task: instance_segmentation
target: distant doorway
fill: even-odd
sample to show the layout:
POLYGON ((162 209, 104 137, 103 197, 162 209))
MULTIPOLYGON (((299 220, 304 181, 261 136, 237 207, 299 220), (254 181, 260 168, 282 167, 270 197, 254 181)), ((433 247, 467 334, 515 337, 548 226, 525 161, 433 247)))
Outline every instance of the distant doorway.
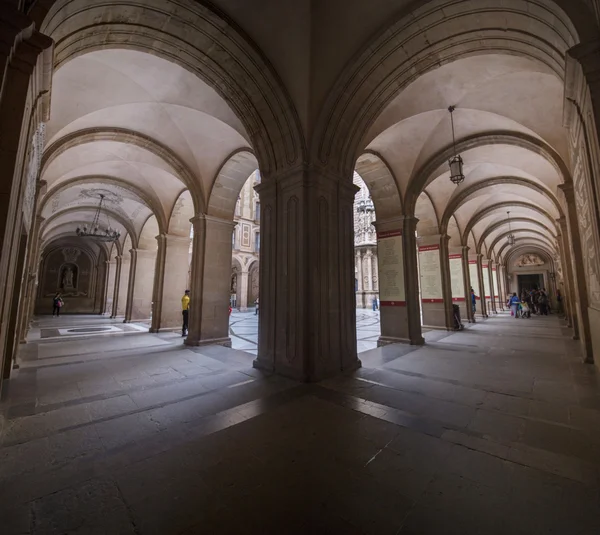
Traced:
POLYGON ((518 275, 518 282, 519 294, 521 294, 523 290, 531 290, 535 288, 543 288, 544 283, 543 274, 528 274, 526 275, 518 275))

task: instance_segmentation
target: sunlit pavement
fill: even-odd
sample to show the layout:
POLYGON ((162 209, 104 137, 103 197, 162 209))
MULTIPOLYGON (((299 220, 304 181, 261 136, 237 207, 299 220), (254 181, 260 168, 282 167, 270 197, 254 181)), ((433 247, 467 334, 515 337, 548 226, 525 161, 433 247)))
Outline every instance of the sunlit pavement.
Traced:
MULTIPOLYGON (((230 335, 232 342, 232 348, 245 351, 253 355, 257 355, 258 325, 258 316, 251 312, 242 313, 233 311, 231 315, 230 320, 230 335)), ((357 309, 357 349, 359 353, 365 351, 376 348, 380 330, 379 311, 375 311, 363 309, 357 309)))

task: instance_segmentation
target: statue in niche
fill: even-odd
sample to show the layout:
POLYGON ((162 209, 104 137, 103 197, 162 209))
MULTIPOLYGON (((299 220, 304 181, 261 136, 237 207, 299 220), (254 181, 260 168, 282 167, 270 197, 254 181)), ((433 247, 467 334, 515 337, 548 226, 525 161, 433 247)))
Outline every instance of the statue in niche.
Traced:
POLYGON ((61 271, 60 284, 60 288, 67 290, 75 289, 77 286, 77 265, 68 264, 63 267, 61 271))
POLYGON ((234 273, 232 274, 231 283, 230 293, 233 294, 237 294, 237 270, 234 270, 234 273))

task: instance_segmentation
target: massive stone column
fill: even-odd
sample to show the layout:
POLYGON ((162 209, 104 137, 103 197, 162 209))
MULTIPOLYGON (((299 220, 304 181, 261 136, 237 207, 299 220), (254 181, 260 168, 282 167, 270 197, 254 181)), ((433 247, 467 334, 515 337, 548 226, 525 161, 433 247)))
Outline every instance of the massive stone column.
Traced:
POLYGON ((502 309, 501 297, 500 297, 498 277, 498 263, 494 261, 490 261, 490 265, 492 284, 491 286, 494 298, 494 308, 496 313, 502 309))
MULTIPOLYGON (((564 318, 568 328, 573 328, 572 301, 571 289, 572 287, 572 280, 570 274, 570 254, 567 258, 567 251, 565 245, 565 238, 563 229, 563 225, 559 224, 559 230, 557 238, 560 254, 560 259, 562 268, 564 289, 562 297, 564 318)), ((564 228, 566 228, 566 218, 565 221, 564 228)))
POLYGON ((113 302, 115 294, 115 285, 116 271, 117 263, 115 259, 105 261, 106 267, 107 280, 106 283, 106 295, 103 314, 107 312, 112 315, 113 306, 113 302))
POLYGON ((120 259, 120 273, 118 290, 117 309, 116 316, 126 316, 127 312, 128 301, 130 281, 130 276, 132 260, 132 255, 126 251, 117 258, 120 259))
POLYGON ((111 312, 111 319, 116 318, 119 314, 119 308, 121 300, 121 291, 122 269, 122 257, 123 256, 119 255, 114 257, 115 265, 114 287, 113 294, 113 298, 111 312))
POLYGON ((484 269, 483 254, 478 254, 476 255, 478 284, 480 293, 480 303, 481 313, 484 318, 487 318, 489 313, 488 303, 489 295, 489 277, 483 275, 487 270, 487 264, 484 269))
POLYGON ((301 166, 264 180, 257 188, 261 199, 260 313, 258 356, 254 366, 306 381, 312 381, 360 367, 356 352, 356 313, 354 291, 353 199, 357 189, 352 183, 352 172, 344 176, 315 167, 301 166))
POLYGON ((453 322, 452 317, 452 298, 448 262, 448 236, 419 236, 419 265, 421 288, 423 326, 440 329, 452 329, 453 322))
POLYGON ((249 274, 248 270, 243 270, 238 273, 238 292, 240 296, 237 307, 240 311, 245 312, 248 310, 248 296, 249 274))
POLYGON ((39 123, 47 112, 49 99, 48 94, 52 69, 52 41, 35 30, 33 22, 8 3, 3 3, 0 9, 0 205, 0 357, 3 373, 0 377, 0 388, 3 377, 8 377, 12 366, 12 346, 19 323, 17 315, 25 258, 21 258, 19 253, 23 237, 30 229, 23 229, 22 212, 24 201, 28 193, 27 189, 26 162, 27 148, 39 123))
POLYGON ((482 317, 486 317, 484 291, 482 284, 482 279, 480 278, 479 255, 477 254, 468 254, 469 271, 469 275, 471 287, 474 289, 476 296, 476 307, 478 312, 482 317))
POLYGON ((409 217, 400 217, 394 219, 376 222, 378 245, 378 273, 380 304, 380 322, 381 334, 378 342, 379 346, 395 343, 407 343, 421 346, 424 342, 422 335, 420 313, 417 248, 415 234, 417 219, 409 217))
POLYGON ((450 284, 452 300, 452 304, 455 304, 459 306, 462 322, 470 321, 471 317, 471 313, 470 298, 468 294, 468 287, 465 278, 463 247, 450 247, 448 250, 448 269, 450 277, 450 284))
POLYGON ((186 237, 163 234, 157 236, 158 246, 156 261, 155 280, 154 284, 155 292, 151 331, 155 332, 181 329, 182 324, 181 305, 181 299, 186 289, 188 270, 190 239, 186 237))
MULTIPOLYGON (((235 226, 235 222, 206 215, 198 215, 191 220, 194 226, 191 284, 191 294, 188 335, 185 344, 195 346, 209 344, 231 345, 229 334, 229 307, 232 251, 231 246, 231 235, 235 226)), ((270 303, 263 301, 262 287, 263 275, 261 270, 260 314, 262 319, 264 309, 269 310, 270 303)), ((269 233, 261 228, 261 239, 269 233)), ((263 246, 261 242, 261 262, 263 253, 263 246)))
POLYGON ((39 234, 41 226, 45 219, 40 216, 36 216, 34 221, 32 233, 30 240, 30 247, 32 248, 28 270, 29 276, 29 284, 27 310, 21 342, 24 343, 27 337, 34 311, 36 299, 40 261, 40 247, 41 243, 39 234))
POLYGON ((469 255, 469 246, 463 246, 460 248, 461 252, 461 257, 463 277, 463 282, 465 291, 467 320, 473 324, 476 320, 472 308, 472 301, 470 289, 475 288, 474 284, 471 280, 471 273, 469 255))
POLYGON ((363 291, 364 292, 363 280, 362 255, 360 249, 356 249, 355 254, 355 267, 356 265, 355 274, 356 282, 355 286, 356 292, 356 306, 360 308, 364 308, 365 307, 363 291))
MULTIPOLYGON (((564 192, 567 203, 567 232, 562 233, 570 237, 570 249, 572 253, 573 275, 574 286, 577 302, 573 304, 577 307, 577 312, 579 323, 579 334, 582 345, 584 362, 593 363, 594 361, 591 330, 589 320, 589 302, 585 270, 585 266, 586 259, 583 253, 577 215, 573 184, 563 184, 558 187, 564 192)), ((559 221, 562 230, 564 224, 561 217, 559 221)))
POLYGON ((132 259, 130 269, 130 290, 128 294, 128 310, 124 321, 149 320, 152 313, 152 300, 154 293, 154 275, 157 252, 156 250, 132 249, 131 254, 132 259))
POLYGON ((481 266, 481 275, 483 280, 483 284, 485 300, 485 307, 487 315, 493 314, 495 311, 492 288, 491 281, 491 273, 490 264, 491 260, 483 257, 482 254, 480 268, 481 266))

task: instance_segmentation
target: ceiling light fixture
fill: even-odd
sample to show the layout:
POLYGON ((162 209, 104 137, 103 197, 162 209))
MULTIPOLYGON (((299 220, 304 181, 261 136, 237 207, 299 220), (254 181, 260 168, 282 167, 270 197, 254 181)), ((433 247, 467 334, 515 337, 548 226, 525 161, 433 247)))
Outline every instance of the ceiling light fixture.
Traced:
POLYGON ((105 196, 104 194, 99 194, 100 200, 98 207, 96 210, 93 221, 89 230, 86 224, 83 228, 77 227, 76 231, 77 237, 88 237, 107 242, 112 242, 116 241, 120 238, 121 234, 119 231, 111 228, 110 221, 108 214, 106 214, 107 222, 107 227, 103 232, 99 227, 99 220, 102 206, 105 196))
POLYGON ((508 245, 513 246, 515 243, 515 238, 513 234, 512 235, 510 220, 510 211, 507 211, 508 219, 509 230, 509 234, 507 237, 507 241, 508 245))
POLYGON ((452 132, 454 155, 449 161, 450 171, 450 180, 456 185, 458 185, 464 181, 465 177, 463 171, 463 161, 461 156, 457 154, 455 137, 455 133, 453 117, 453 113, 456 107, 451 105, 448 109, 450 113, 452 132))

